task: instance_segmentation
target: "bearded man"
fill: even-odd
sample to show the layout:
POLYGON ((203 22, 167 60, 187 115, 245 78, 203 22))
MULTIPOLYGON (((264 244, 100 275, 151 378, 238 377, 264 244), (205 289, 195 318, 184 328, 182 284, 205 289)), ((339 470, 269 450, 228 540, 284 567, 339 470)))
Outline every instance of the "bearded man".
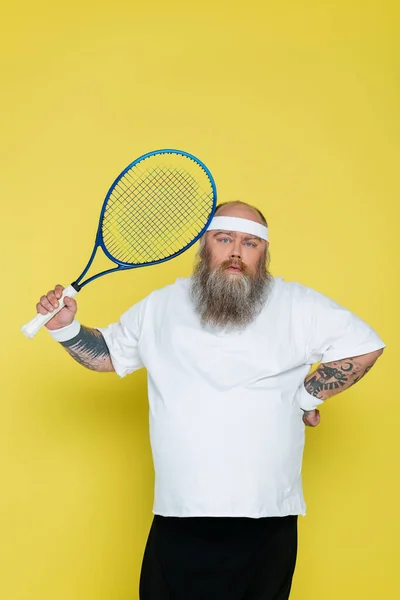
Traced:
MULTIPOLYGON (((123 314, 119 322, 104 328, 93 329, 81 326, 75 318, 76 300, 65 298, 65 308, 46 324, 49 331, 76 361, 92 370, 115 372, 122 377, 143 367, 147 368, 150 411, 150 433, 155 472, 154 517, 144 554, 140 582, 140 600, 288 600, 297 556, 297 518, 305 513, 301 474, 305 425, 318 426, 320 416, 317 407, 328 398, 358 382, 381 355, 385 345, 373 329, 347 309, 312 288, 271 275, 267 222, 259 210, 241 201, 219 205, 210 226, 202 238, 193 275, 152 293, 123 314), (320 363, 317 369, 309 373, 314 363, 320 363)), ((37 304, 37 311, 45 315, 56 306, 64 288, 58 285, 37 304)))

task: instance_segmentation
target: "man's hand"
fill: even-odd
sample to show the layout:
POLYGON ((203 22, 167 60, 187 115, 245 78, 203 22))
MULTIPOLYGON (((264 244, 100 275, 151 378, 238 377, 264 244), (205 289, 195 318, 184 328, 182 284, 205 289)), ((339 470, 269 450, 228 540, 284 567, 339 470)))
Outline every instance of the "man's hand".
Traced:
MULTIPOLYGON (((56 330, 70 325, 74 319, 77 309, 77 305, 75 300, 66 296, 64 300, 65 306, 53 318, 49 320, 45 326, 50 330, 56 330)), ((45 315, 52 311, 59 306, 59 302, 64 288, 60 285, 56 285, 54 289, 49 291, 47 294, 42 296, 36 306, 37 313, 45 315)))
POLYGON ((313 409, 315 410, 307 411, 303 411, 303 421, 306 426, 314 427, 320 424, 320 413, 318 409, 313 409))

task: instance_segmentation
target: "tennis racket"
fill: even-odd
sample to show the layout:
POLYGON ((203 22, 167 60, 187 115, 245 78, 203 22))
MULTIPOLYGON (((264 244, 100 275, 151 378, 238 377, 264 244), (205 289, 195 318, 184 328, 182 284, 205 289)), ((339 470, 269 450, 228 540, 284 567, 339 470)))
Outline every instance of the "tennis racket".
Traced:
POLYGON ((58 308, 46 315, 38 314, 29 322, 21 327, 22 331, 28 338, 33 338, 38 331, 64 307, 64 296, 73 297, 87 284, 99 277, 113 272, 158 264, 174 258, 192 246, 206 230, 214 214, 216 205, 216 188, 214 180, 208 168, 196 157, 183 151, 168 149, 163 149, 144 154, 126 167, 114 181, 105 198, 101 212, 93 251, 85 268, 79 277, 64 289, 58 308), (99 248, 116 266, 83 280, 99 248))

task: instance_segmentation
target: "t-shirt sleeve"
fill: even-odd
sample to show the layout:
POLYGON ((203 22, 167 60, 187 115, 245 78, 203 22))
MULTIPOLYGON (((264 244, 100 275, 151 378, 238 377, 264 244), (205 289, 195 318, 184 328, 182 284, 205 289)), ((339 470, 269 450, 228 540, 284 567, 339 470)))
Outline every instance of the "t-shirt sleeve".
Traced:
POLYGON ((385 344, 374 329, 352 312, 328 297, 310 288, 306 288, 303 300, 303 324, 306 328, 306 334, 307 346, 306 350, 307 358, 307 364, 313 364, 319 362, 324 363, 369 353, 384 348, 385 344))
POLYGON ((139 349, 139 342, 145 316, 146 308, 148 297, 142 300, 129 309, 123 314, 118 322, 111 324, 106 328, 96 328, 102 333, 110 353, 112 363, 117 374, 122 377, 139 369, 144 367, 139 349))

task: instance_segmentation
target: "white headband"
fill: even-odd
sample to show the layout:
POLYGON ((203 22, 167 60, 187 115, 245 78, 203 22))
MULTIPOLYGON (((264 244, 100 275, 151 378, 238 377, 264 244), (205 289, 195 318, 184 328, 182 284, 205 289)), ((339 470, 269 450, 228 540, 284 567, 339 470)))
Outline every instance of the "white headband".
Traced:
POLYGON ((254 235, 268 242, 268 228, 262 224, 243 218, 233 217, 215 216, 212 220, 207 230, 208 231, 214 230, 235 231, 254 235))

